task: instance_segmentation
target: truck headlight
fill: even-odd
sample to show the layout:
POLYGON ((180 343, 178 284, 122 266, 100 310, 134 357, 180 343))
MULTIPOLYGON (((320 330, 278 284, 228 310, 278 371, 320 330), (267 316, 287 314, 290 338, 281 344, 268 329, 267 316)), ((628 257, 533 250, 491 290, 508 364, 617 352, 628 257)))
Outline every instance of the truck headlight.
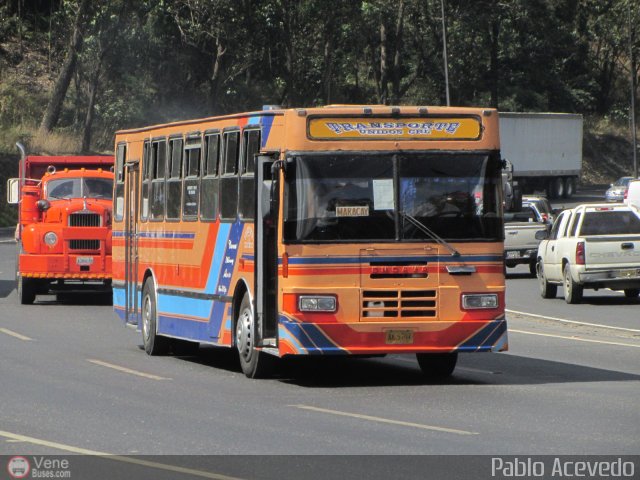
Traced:
POLYGON ((309 295, 299 296, 299 304, 298 306, 300 311, 311 312, 335 312, 337 304, 336 297, 332 296, 309 295))
POLYGON ((47 232, 44 236, 44 241, 47 245, 52 247, 52 246, 56 245, 58 241, 58 237, 56 233, 52 232, 47 232))
POLYGON ((498 308, 499 304, 497 294, 462 294, 462 307, 464 310, 487 309, 494 309, 498 308))

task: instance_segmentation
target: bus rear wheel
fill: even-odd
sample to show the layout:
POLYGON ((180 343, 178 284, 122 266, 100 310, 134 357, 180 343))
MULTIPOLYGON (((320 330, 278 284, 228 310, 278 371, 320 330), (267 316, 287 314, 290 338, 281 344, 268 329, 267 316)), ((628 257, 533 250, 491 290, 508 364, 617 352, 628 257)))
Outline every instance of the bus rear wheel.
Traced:
POLYGON ((171 344, 171 339, 157 334, 157 312, 155 288, 152 279, 150 278, 144 283, 142 298, 142 316, 141 320, 142 324, 141 329, 144 348, 147 354, 153 356, 168 354, 171 344))
POLYGON ((241 303, 236 321, 235 336, 235 344, 239 354, 240 365, 244 374, 250 378, 264 378, 269 376, 272 371, 276 358, 255 348, 254 321, 254 317, 249 295, 245 293, 241 303))
POLYGON ((439 379, 444 379, 452 375, 457 363, 458 355, 457 351, 449 353, 420 353, 416 354, 417 360, 424 376, 430 379, 438 380, 439 379))

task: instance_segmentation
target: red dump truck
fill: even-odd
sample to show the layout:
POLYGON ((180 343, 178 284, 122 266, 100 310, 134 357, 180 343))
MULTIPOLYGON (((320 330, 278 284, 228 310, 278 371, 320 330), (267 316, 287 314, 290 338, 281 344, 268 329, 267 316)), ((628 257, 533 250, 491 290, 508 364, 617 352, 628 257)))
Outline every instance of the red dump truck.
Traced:
POLYGON ((22 304, 32 304, 38 294, 55 294, 59 296, 84 291, 111 292, 111 241, 113 166, 113 156, 26 156, 23 147, 19 145, 22 154, 20 159, 19 178, 9 179, 7 191, 9 203, 19 204, 18 223, 15 234, 18 247, 16 266, 17 296, 22 304))

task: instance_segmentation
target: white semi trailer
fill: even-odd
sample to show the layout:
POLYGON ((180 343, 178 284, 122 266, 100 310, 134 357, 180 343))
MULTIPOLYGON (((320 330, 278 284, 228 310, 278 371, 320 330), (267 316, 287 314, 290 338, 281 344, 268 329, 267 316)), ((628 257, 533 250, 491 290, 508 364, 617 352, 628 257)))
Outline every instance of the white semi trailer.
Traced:
POLYGON ((550 199, 571 197, 575 191, 577 183, 581 175, 582 163, 583 122, 582 115, 559 113, 523 113, 499 112, 499 119, 501 150, 502 157, 513 165, 512 179, 514 192, 519 190, 525 194, 543 190, 550 199))

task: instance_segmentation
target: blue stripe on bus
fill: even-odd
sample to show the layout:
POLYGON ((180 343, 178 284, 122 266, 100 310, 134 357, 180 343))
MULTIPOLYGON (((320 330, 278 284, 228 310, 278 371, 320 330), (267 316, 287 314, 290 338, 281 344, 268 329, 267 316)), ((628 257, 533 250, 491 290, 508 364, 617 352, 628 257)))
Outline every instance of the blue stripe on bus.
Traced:
POLYGON ((195 239, 195 232, 141 232, 137 235, 142 238, 148 238, 171 239, 195 239))
MULTIPOLYGON (((244 224, 236 221, 230 228, 226 237, 218 233, 218 244, 216 248, 221 244, 220 239, 225 238, 223 245, 224 251, 218 270, 218 279, 214 294, 226 296, 230 294, 229 290, 231 279, 233 275, 236 263, 236 259, 238 251, 238 247, 244 224)), ((226 303, 220 302, 214 302, 209 320, 210 328, 210 336, 217 338, 221 329, 226 303)))
POLYGON ((191 321, 187 321, 183 318, 178 318, 163 314, 158 314, 158 333, 198 341, 210 341, 208 333, 208 324, 205 322, 191 321))
POLYGON ((266 145, 274 119, 274 116, 270 115, 266 115, 261 117, 262 132, 261 137, 261 148, 264 148, 266 145))
POLYGON ((482 351, 487 349, 490 350, 495 342, 506 332, 506 320, 503 318, 492 321, 458 347, 458 350, 467 351, 482 351))
POLYGON ((215 293, 214 290, 218 283, 218 278, 220 273, 222 261, 226 248, 228 235, 231 228, 231 224, 225 223, 220 223, 215 240, 216 242, 212 263, 210 267, 209 274, 206 285, 205 290, 206 293, 215 293), (224 242, 220 241, 224 238, 224 242))
POLYGON ((212 300, 198 299, 173 295, 159 294, 158 297, 158 311, 169 315, 174 314, 179 315, 180 312, 189 312, 189 317, 197 317, 201 319, 201 321, 206 322, 209 316, 211 309, 212 300))
MULTIPOLYGON (((454 257, 447 255, 437 255, 435 256, 409 256, 401 257, 373 256, 343 257, 289 257, 288 261, 289 265, 307 265, 330 264, 360 264, 374 262, 402 262, 419 261, 448 263, 473 262, 503 262, 503 255, 462 255, 458 257, 454 257)), ((282 265, 282 258, 278 258, 278 264, 282 265)))

